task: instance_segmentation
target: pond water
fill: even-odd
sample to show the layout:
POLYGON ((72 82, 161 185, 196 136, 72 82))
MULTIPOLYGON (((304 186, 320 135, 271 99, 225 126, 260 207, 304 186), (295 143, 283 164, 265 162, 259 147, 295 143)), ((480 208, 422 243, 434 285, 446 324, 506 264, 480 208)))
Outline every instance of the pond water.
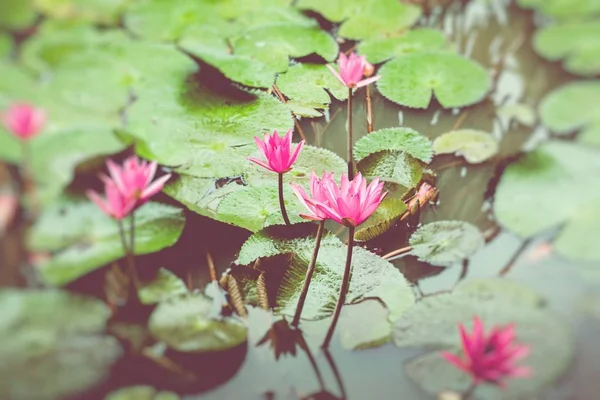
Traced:
MULTIPOLYGON (((419 110, 400 106, 386 99, 371 85, 374 129, 409 126, 432 140, 442 134, 460 127, 488 131, 500 142, 499 151, 492 159, 480 164, 469 164, 452 155, 438 155, 430 165, 439 194, 437 202, 421 209, 420 224, 444 220, 459 220, 475 224, 484 234, 487 244, 466 261, 449 267, 435 267, 408 255, 390 260, 410 282, 418 302, 451 289, 459 283, 497 276, 523 284, 541 294, 549 307, 573 332, 574 358, 567 372, 533 398, 556 400, 598 398, 600 367, 600 347, 596 344, 600 330, 600 282, 589 266, 578 264, 554 252, 552 242, 555 231, 526 241, 499 226, 493 215, 494 192, 503 169, 525 149, 532 149, 552 134, 539 122, 527 127, 498 110, 514 105, 535 109, 545 95, 575 78, 561 67, 540 57, 532 48, 532 36, 536 28, 534 12, 523 10, 509 0, 457 1, 423 15, 416 25, 441 29, 460 53, 473 59, 492 72, 494 89, 487 98, 475 105, 458 109, 443 109, 434 99, 428 108, 419 110)), ((406 375, 404 366, 408 361, 429 351, 416 348, 400 348, 389 342, 381 346, 362 350, 347 350, 335 339, 327 353, 319 347, 329 320, 303 321, 301 326, 306 348, 297 344, 299 339, 282 326, 279 319, 258 308, 249 307, 247 348, 229 350, 217 356, 196 360, 198 369, 206 378, 201 385, 190 385, 169 365, 158 366, 136 352, 135 347, 149 341, 145 323, 150 310, 119 313, 109 324, 109 331, 117 334, 126 345, 126 356, 115 365, 107 382, 98 389, 80 398, 100 398, 116 388, 140 384, 177 392, 184 399, 425 399, 433 398, 406 375), (258 345, 272 327, 281 328, 265 343, 258 345)), ((186 210, 186 227, 176 245, 158 253, 137 257, 142 277, 151 275, 158 267, 167 266, 186 281, 188 288, 201 289, 210 284, 208 253, 219 275, 226 272, 236 259, 240 248, 250 235, 247 231, 209 219, 186 210)), ((325 117, 299 120, 308 144, 324 147, 345 158, 346 146, 346 102, 334 101, 325 117)), ((6 286, 35 286, 39 283, 24 262, 23 229, 15 228, 5 233, 0 239, 0 282, 6 286)), ((408 232, 405 222, 399 224, 365 246, 381 255, 406 246, 408 232)), ((72 291, 104 297, 103 271, 96 271, 67 286, 72 291)), ((353 112, 356 140, 367 133, 365 89, 359 89, 355 97, 353 112)), ((73 187, 89 186, 89 177, 75 179, 73 187)), ((344 238, 345 233, 332 224, 330 228, 344 238)), ((178 203, 162 194, 161 200, 174 204, 178 203)), ((444 334, 458 335, 455 329, 444 334)))

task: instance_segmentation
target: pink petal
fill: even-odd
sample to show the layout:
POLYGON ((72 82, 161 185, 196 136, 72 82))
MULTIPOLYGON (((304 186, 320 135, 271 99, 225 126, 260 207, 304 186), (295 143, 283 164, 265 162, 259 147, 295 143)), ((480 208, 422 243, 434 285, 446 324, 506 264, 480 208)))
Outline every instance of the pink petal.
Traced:
POLYGON ((147 187, 146 187, 142 193, 141 198, 142 201, 146 200, 153 196, 159 192, 163 189, 165 183, 171 178, 172 174, 168 174, 159 178, 147 187))
POLYGON ((109 216, 113 217, 113 214, 111 209, 109 206, 101 196, 96 192, 92 190, 87 190, 86 192, 86 196, 100 208, 103 212, 109 216))
POLYGON ((326 66, 333 74, 344 86, 348 86, 340 74, 332 67, 328 64, 326 66))
POLYGON ((248 160, 257 164, 273 172, 277 172, 269 165, 260 160, 257 159, 252 157, 248 157, 248 160))
POLYGON ((294 153, 291 156, 288 163, 288 168, 289 168, 293 165, 297 158, 304 145, 305 141, 303 140, 300 142, 299 142, 295 149, 294 153))
POLYGON ((470 372, 469 368, 466 366, 462 359, 461 359, 457 356, 455 354, 448 352, 444 351, 440 353, 444 359, 461 370, 465 371, 470 372))
POLYGON ((363 80, 360 80, 356 85, 357 88, 365 86, 370 84, 378 80, 382 76, 377 75, 363 80))
POLYGON ((120 192, 124 195, 128 193, 128 188, 123 180, 123 171, 115 162, 110 159, 106 161, 107 168, 112 179, 112 180, 120 192))

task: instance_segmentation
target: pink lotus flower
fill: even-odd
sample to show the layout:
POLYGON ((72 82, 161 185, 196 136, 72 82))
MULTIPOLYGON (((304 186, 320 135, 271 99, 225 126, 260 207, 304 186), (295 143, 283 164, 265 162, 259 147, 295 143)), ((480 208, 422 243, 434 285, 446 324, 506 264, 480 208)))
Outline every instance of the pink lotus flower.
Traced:
POLYGON ((317 221, 321 221, 330 218, 314 204, 317 202, 327 202, 325 195, 326 188, 330 185, 335 185, 333 178, 333 173, 330 174, 324 173, 321 179, 318 178, 314 171, 311 172, 310 184, 311 196, 309 197, 301 186, 293 183, 290 183, 291 188, 304 206, 309 210, 310 214, 300 214, 300 216, 306 219, 317 221))
POLYGON ((487 382, 501 387, 505 387, 504 379, 511 377, 528 377, 531 373, 531 368, 516 366, 515 363, 528 355, 530 350, 529 346, 515 343, 514 325, 508 325, 504 327, 493 327, 489 334, 485 334, 483 325, 479 317, 474 317, 473 331, 470 336, 463 325, 459 323, 459 327, 464 355, 464 359, 448 352, 442 352, 442 356, 449 362, 461 370, 471 375, 473 379, 473 384, 477 385, 481 382, 487 382))
POLYGON ((110 177, 104 176, 100 177, 105 182, 112 181, 121 194, 128 200, 133 200, 137 202, 137 207, 148 201, 152 196, 161 191, 165 183, 171 176, 170 174, 165 175, 153 182, 152 181, 156 172, 157 162, 149 162, 140 160, 135 155, 126 159, 121 167, 111 160, 107 160, 107 167, 109 171, 110 177))
POLYGON ((86 193, 89 199, 93 201, 103 212, 114 219, 121 220, 127 216, 136 206, 137 202, 134 198, 128 198, 124 196, 111 179, 108 178, 104 179, 106 200, 104 200, 96 191, 88 190, 86 193))
POLYGON ((365 86, 379 79, 379 75, 362 80, 363 76, 372 74, 372 65, 367 62, 365 56, 359 56, 352 52, 348 57, 342 52, 339 53, 338 64, 339 74, 334 68, 327 64, 327 66, 338 80, 348 88, 352 88, 365 86))
POLYGON ((333 179, 326 181, 323 193, 323 200, 319 201, 312 200, 316 207, 328 217, 339 223, 349 227, 355 227, 361 224, 373 214, 387 193, 382 191, 384 184, 377 178, 367 186, 366 181, 359 172, 351 182, 345 173, 341 175, 341 185, 339 188, 333 179))
POLYGON ((10 132, 22 140, 27 140, 37 135, 41 131, 46 119, 46 114, 44 110, 35 107, 29 104, 23 103, 16 103, 11 105, 3 117, 4 127, 10 132))
POLYGON ((257 137, 254 138, 257 146, 267 161, 267 163, 252 157, 248 157, 249 160, 271 171, 281 174, 289 171, 296 160, 305 142, 301 141, 296 147, 293 153, 291 148, 292 140, 292 129, 287 131, 286 137, 280 138, 276 129, 271 137, 266 133, 263 140, 257 137))

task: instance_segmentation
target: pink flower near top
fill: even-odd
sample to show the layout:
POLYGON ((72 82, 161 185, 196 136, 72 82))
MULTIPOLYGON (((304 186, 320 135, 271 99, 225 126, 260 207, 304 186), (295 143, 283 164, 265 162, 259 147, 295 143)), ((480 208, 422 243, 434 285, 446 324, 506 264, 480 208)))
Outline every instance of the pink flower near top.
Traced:
POLYGON ((138 202, 132 198, 126 198, 119 190, 113 181, 108 178, 104 180, 105 188, 105 193, 106 199, 103 199, 96 191, 88 190, 86 193, 89 199, 93 201, 105 214, 117 220, 121 220, 127 216, 135 207, 138 202))
POLYGON ((365 86, 379 79, 379 75, 365 79, 361 79, 367 74, 372 74, 372 66, 366 60, 365 56, 359 56, 352 52, 348 57, 342 52, 340 52, 338 60, 338 66, 339 72, 329 65, 327 66, 338 80, 348 88, 352 88, 365 86))
POLYGON ((322 195, 323 199, 319 201, 313 200, 314 205, 329 218, 348 227, 355 227, 361 224, 371 216, 376 210, 387 193, 383 191, 383 183, 377 178, 367 186, 365 177, 364 179, 359 172, 351 182, 346 174, 342 174, 340 187, 339 188, 333 179, 327 181, 322 195))
POLYGON ((46 115, 45 111, 26 103, 15 103, 9 107, 2 117, 5 128, 14 135, 22 140, 27 140, 35 136, 40 133, 46 120, 46 115))
POLYGON ((271 136, 265 133, 263 141, 257 137, 254 138, 258 148, 261 152, 266 160, 266 162, 260 160, 252 157, 248 157, 249 160, 269 170, 280 174, 290 171, 300 152, 305 142, 301 141, 292 153, 292 130, 288 130, 287 134, 281 139, 276 129, 271 136))
POLYGON ((157 167, 157 163, 138 159, 135 155, 128 158, 124 161, 123 166, 120 166, 111 160, 107 160, 107 167, 111 178, 104 176, 102 177, 103 181, 112 180, 121 194, 126 198, 136 200, 138 206, 143 204, 156 194, 161 191, 165 183, 172 176, 169 174, 165 175, 153 182, 152 181, 155 175, 157 167))
POLYGON ((459 328, 464 356, 462 358, 448 352, 442 352, 442 356, 449 362, 461 370, 471 375, 475 385, 485 382, 500 386, 505 388, 505 379, 512 377, 527 377, 532 373, 530 368, 516 365, 517 361, 527 356, 530 351, 529 346, 515 343, 514 325, 496 326, 486 335, 483 324, 478 317, 474 317, 473 330, 470 335, 463 325, 459 323, 459 328))
POLYGON ((325 193, 328 186, 335 183, 333 180, 333 173, 328 174, 324 173, 321 179, 318 178, 314 171, 311 171, 310 186, 311 196, 307 195, 302 186, 290 183, 292 189, 302 204, 309 210, 309 214, 300 214, 300 216, 306 219, 317 221, 321 221, 329 218, 326 213, 320 210, 315 204, 315 202, 328 202, 325 193))

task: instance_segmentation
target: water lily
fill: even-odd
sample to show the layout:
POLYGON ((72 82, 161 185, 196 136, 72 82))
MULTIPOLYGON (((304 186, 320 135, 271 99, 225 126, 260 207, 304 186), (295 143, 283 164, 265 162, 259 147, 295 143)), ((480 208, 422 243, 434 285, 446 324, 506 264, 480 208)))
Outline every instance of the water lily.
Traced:
POLYGON ((22 140, 27 140, 33 138, 41 132, 46 120, 46 114, 43 109, 37 108, 32 105, 25 103, 16 103, 11 105, 2 117, 3 122, 6 129, 15 136, 22 140))
POLYGON ((263 141, 258 137, 254 138, 258 148, 265 158, 266 162, 252 157, 248 157, 249 160, 269 170, 278 174, 278 181, 279 199, 280 207, 283 219, 286 225, 290 225, 290 223, 285 206, 283 192, 283 174, 291 170, 292 166, 296 160, 304 144, 304 140, 300 142, 292 152, 292 130, 290 129, 283 138, 279 137, 277 130, 271 135, 265 133, 263 141))
POLYGON ((483 324, 479 317, 474 317, 472 334, 468 333, 464 325, 459 324, 463 354, 463 358, 448 352, 442 352, 442 356, 450 363, 471 376, 473 380, 473 385, 477 385, 483 382, 505 387, 505 379, 515 377, 528 377, 531 373, 531 368, 516 365, 517 361, 527 356, 530 351, 530 346, 515 343, 515 329, 514 324, 503 326, 494 326, 488 334, 485 333, 483 324))
POLYGON ((347 87, 351 89, 365 86, 378 80, 380 75, 372 76, 366 79, 361 79, 366 75, 372 75, 373 71, 373 66, 368 63, 365 56, 359 56, 353 52, 347 57, 343 52, 339 52, 338 65, 339 72, 329 65, 327 66, 338 80, 347 87))
POLYGON ((121 193, 114 181, 108 178, 104 179, 104 185, 105 199, 96 192, 92 190, 86 191, 87 197, 92 201, 106 214, 112 218, 119 221, 123 219, 133 211, 136 205, 136 200, 132 198, 128 198, 121 193))

